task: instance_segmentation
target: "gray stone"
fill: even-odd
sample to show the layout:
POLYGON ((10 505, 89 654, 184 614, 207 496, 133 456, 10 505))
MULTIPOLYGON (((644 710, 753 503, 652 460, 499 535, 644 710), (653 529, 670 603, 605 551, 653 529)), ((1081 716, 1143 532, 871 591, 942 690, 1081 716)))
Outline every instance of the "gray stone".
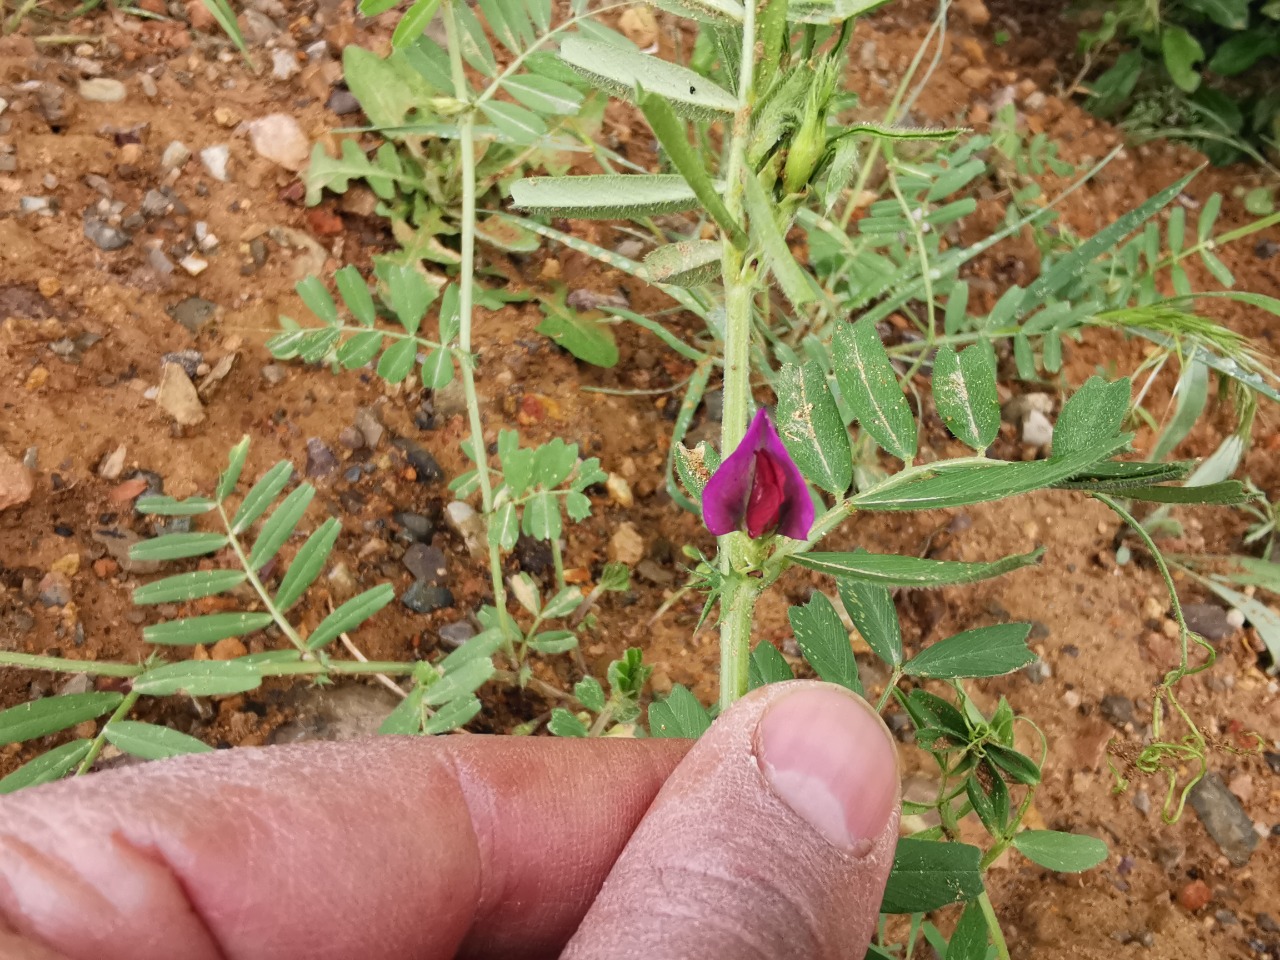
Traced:
POLYGON ((322 686, 301 685, 293 687, 285 705, 294 711, 296 719, 276 729, 268 738, 268 744, 290 743, 310 740, 335 741, 351 740, 376 734, 379 726, 400 701, 395 695, 383 687, 371 684, 343 684, 322 686))
POLYGON ((445 506, 444 515, 446 522, 463 540, 469 552, 476 556, 482 555, 485 550, 486 525, 484 521, 469 504, 463 501, 453 501, 445 506))
POLYGON ((123 231, 110 225, 96 217, 86 217, 84 221, 84 235, 98 248, 105 251, 112 251, 120 249, 130 244, 131 238, 123 231))
POLYGON ((250 144, 258 155, 292 171, 297 171, 306 165, 311 149, 309 140, 296 120, 289 114, 275 113, 252 121, 248 127, 250 144))
POLYGON ((369 407, 359 407, 356 412, 354 425, 363 437, 365 446, 372 450, 376 449, 385 431, 375 408, 369 407))
POLYGON ((364 438, 361 432, 353 426, 347 426, 340 431, 338 437, 339 444, 344 447, 351 450, 358 450, 364 447, 364 438))
POLYGON ((164 215, 172 209, 173 201, 165 193, 155 189, 150 189, 144 196, 140 209, 143 215, 150 218, 164 215))
POLYGON ((452 592, 445 587, 427 584, 422 582, 416 582, 401 596, 401 602, 407 607, 415 612, 422 613, 429 613, 442 608, 452 607, 455 602, 452 592))
POLYGON ((181 366, 188 377, 194 379, 198 374, 199 367, 204 361, 203 355, 199 350, 190 349, 186 350, 166 353, 161 356, 161 368, 166 363, 173 363, 181 366))
POLYGON ((392 444, 403 452, 407 461, 415 470, 417 481, 421 483, 436 483, 444 479, 444 473, 433 455, 419 444, 407 438, 396 438, 392 444))
POLYGON ((404 511, 394 513, 394 521, 401 527, 404 537, 412 541, 420 541, 425 542, 430 540, 435 530, 435 523, 428 517, 420 514, 404 511))
POLYGON ((70 676, 57 688, 56 692, 59 696, 82 694, 94 691, 94 678, 87 674, 79 673, 70 676))
POLYGON ((280 383, 287 378, 288 374, 287 370, 284 366, 277 364, 267 364, 262 367, 260 374, 264 381, 271 385, 275 385, 280 383))
POLYGON ((289 79, 301 71, 296 56, 292 50, 278 48, 271 51, 273 68, 272 75, 274 79, 283 81, 289 79))
POLYGON ((463 620, 439 626, 438 633, 441 641, 444 645, 454 648, 458 647, 477 634, 474 628, 467 620, 463 620))
POLYGON ((258 10, 251 8, 247 8, 242 11, 240 19, 244 38, 249 45, 259 45, 264 44, 281 33, 281 29, 270 17, 258 10))
POLYGON ((184 299, 166 308, 166 312, 172 320, 184 327, 193 335, 197 335, 209 320, 213 318, 217 310, 217 304, 202 298, 193 296, 184 299))
POLYGON ((1030 682, 1037 685, 1041 684, 1052 676, 1052 670, 1049 664, 1040 658, 1023 668, 1023 674, 1030 682))
POLYGON ((1212 603, 1190 603, 1183 606, 1183 614, 1189 629, 1210 641, 1219 642, 1229 638, 1236 633, 1236 626, 1230 622, 1229 611, 1220 605, 1212 603))
POLYGON ((1236 796, 1230 792, 1222 778, 1216 773, 1209 773, 1190 791, 1189 800, 1192 807, 1212 838, 1233 865, 1239 868, 1248 862, 1258 842, 1258 838, 1251 819, 1236 796))
POLYGON ((321 438, 313 437, 307 440, 306 447, 307 454, 306 471, 307 476, 315 478, 327 476, 337 468, 338 462, 332 450, 321 438))
POLYGON ((1134 706, 1132 700, 1124 696, 1115 694, 1104 696, 1100 703, 1100 711, 1110 724, 1121 729, 1134 721, 1134 706))
POLYGON ((407 548, 402 558, 402 562, 416 580, 432 586, 442 585, 447 579, 447 560, 442 550, 422 542, 414 542, 407 548))
POLYGON ((69 578, 65 574, 58 572, 49 572, 40 582, 38 589, 38 599, 44 605, 50 607, 59 607, 64 606, 71 601, 71 586, 69 578))
POLYGON ((181 141, 174 140, 167 145, 161 157, 161 166, 166 169, 173 169, 183 166, 191 156, 191 150, 181 141))
POLYGON ((356 97, 348 90, 344 88, 338 88, 333 90, 326 104, 329 110, 339 116, 351 115, 360 112, 361 107, 356 97))

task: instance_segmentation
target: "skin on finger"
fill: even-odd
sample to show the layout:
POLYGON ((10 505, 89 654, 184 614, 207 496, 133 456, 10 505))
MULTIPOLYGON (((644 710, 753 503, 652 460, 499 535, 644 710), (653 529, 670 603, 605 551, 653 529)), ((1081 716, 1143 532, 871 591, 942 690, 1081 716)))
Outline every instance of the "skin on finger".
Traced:
POLYGON ((765 686, 732 706, 697 743, 666 784, 619 859, 562 960, 663 960, 692 957, 702 960, 748 960, 785 957, 800 960, 832 960, 863 956, 873 931, 897 840, 900 790, 895 745, 871 707, 840 687, 804 681, 765 686))
POLYGON ((165 761, 23 791, 0 800, 0 931, 6 927, 71 960, 242 960, 494 957, 554 957, 576 928, 610 867, 661 785, 688 749, 688 741, 570 740, 484 737, 390 738, 230 751, 165 761))

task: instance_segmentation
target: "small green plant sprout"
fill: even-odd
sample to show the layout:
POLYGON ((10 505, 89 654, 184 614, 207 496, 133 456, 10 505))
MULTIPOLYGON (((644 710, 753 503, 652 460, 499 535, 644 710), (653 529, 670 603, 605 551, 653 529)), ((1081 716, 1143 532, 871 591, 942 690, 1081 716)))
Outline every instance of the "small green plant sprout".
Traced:
POLYGON ((554 708, 547 728, 552 734, 566 737, 635 736, 641 712, 640 699, 653 669, 642 664, 642 650, 630 647, 622 657, 612 662, 607 669, 608 694, 595 678, 586 676, 574 686, 574 694, 583 708, 576 713, 562 707, 554 708))
POLYGON ((309 483, 294 484, 294 468, 287 460, 276 463, 242 494, 237 493, 250 448, 247 437, 233 449, 213 495, 178 500, 161 495, 140 498, 138 512, 164 520, 161 533, 132 547, 131 560, 158 563, 199 563, 198 568, 168 576, 136 588, 133 599, 140 606, 177 605, 182 616, 145 626, 142 639, 159 648, 141 663, 90 661, 0 652, 0 664, 92 676, 107 689, 40 699, 0 713, 0 743, 33 741, 107 715, 95 736, 72 740, 38 756, 0 781, 2 793, 91 769, 106 744, 146 760, 212 749, 196 738, 168 727, 129 718, 150 698, 229 695, 256 690, 267 677, 307 676, 324 683, 343 676, 410 676, 414 682, 411 692, 384 725, 384 732, 442 733, 465 724, 481 710, 475 691, 495 674, 491 656, 502 640, 497 630, 486 630, 434 664, 339 659, 331 652, 338 641, 354 651, 348 636, 395 598, 390 583, 369 587, 317 619, 305 611, 304 599, 324 569, 342 531, 339 522, 331 517, 303 539, 286 562, 287 548, 301 537, 300 528, 316 491, 309 483), (219 660, 190 656, 191 648, 232 638, 258 636, 269 649, 219 660), (224 609, 211 613, 201 612, 214 597, 224 609), (190 529, 192 521, 212 520, 207 529, 190 529), (173 651, 189 652, 185 658, 172 657, 173 651))

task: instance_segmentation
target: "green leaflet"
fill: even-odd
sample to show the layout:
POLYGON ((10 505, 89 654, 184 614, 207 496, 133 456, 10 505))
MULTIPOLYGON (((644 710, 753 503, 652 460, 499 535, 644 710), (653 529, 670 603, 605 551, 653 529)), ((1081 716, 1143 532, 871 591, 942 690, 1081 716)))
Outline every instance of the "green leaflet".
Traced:
POLYGON ((613 45, 574 36, 565 37, 560 48, 560 57, 591 83, 621 98, 634 102, 638 88, 659 96, 670 104, 672 110, 683 116, 698 119, 712 119, 734 114, 738 103, 734 96, 703 76, 691 70, 646 54, 622 49, 613 45))
POLYGON ((721 272, 722 242, 717 240, 688 240, 668 244, 658 247, 646 256, 643 262, 646 274, 652 282, 673 284, 684 287, 701 286, 718 278, 721 272))
POLYGON ((979 866, 981 851, 976 847, 965 843, 903 838, 898 841, 893 865, 880 908, 883 913, 918 913, 930 911, 957 902, 971 900, 983 892, 983 883, 979 866))
POLYGON ((568 177, 530 177, 511 183, 511 198, 516 207, 546 215, 585 219, 633 218, 693 209, 699 205, 698 197, 683 177, 676 175, 591 175, 568 177))
POLYGON ((978 628, 960 633, 927 647, 904 665, 903 672, 910 676, 951 679, 1001 676, 1035 661, 1035 655, 1025 646, 1031 625, 1023 623, 1010 623, 978 628))
POLYGON ((823 680, 841 685, 861 696, 864 692, 848 634, 832 603, 824 594, 815 592, 806 605, 790 607, 788 615, 797 643, 806 659, 823 680))
POLYGON ((820 364, 811 360, 800 366, 788 364, 782 368, 775 386, 778 403, 775 417, 782 440, 806 479, 830 493, 841 496, 852 484, 852 453, 847 429, 829 388, 825 372, 820 364))
POLYGON ((974 582, 995 577, 1037 563, 1045 551, 1041 548, 1027 554, 1010 556, 988 563, 970 563, 954 561, 940 561, 892 555, 865 553, 813 553, 795 556, 795 562, 808 568, 840 577, 850 577, 890 586, 929 587, 974 582))
POLYGON ((862 427, 889 453, 907 462, 914 458, 917 447, 916 425, 914 417, 874 324, 860 322, 840 325, 837 329, 833 344, 836 377, 843 395, 862 427))
POLYGON ((1047 830, 1024 830, 1014 837, 1014 846, 1025 856, 1037 863, 1055 871, 1075 873, 1090 869, 1105 860, 1108 854, 1107 844, 1092 836, 1047 830))
POLYGON ((939 350, 935 360, 932 382, 935 404, 947 427, 958 439, 977 450, 983 450, 992 443, 998 433, 1000 424, 1000 409, 996 386, 996 367, 994 353, 988 343, 978 343, 958 354, 948 344, 939 350))

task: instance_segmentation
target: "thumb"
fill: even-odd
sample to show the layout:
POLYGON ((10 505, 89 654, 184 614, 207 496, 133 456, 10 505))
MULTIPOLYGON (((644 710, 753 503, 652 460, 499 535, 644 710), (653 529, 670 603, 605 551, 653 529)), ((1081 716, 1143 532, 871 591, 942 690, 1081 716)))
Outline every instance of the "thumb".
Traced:
POLYGON ((895 745, 880 719, 864 700, 835 685, 803 681, 766 686, 738 702, 701 738, 665 784, 617 862, 561 960, 669 960, 680 957, 719 960, 784 957, 813 960, 862 957, 874 929, 897 838, 900 787, 895 745))

